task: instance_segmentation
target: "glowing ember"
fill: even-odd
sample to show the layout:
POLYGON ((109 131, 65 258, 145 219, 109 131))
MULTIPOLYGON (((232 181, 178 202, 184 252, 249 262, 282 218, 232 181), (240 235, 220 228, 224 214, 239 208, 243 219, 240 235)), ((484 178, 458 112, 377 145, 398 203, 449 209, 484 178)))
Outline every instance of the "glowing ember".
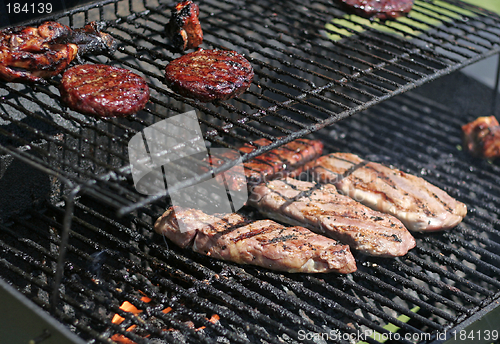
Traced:
MULTIPOLYGON (((124 311, 137 315, 143 312, 143 311, 135 307, 134 305, 125 300, 119 308, 124 311)), ((115 334, 110 338, 117 343, 124 344, 137 344, 128 338, 121 334, 115 334)), ((126 319, 119 315, 115 314, 112 319, 112 324, 120 324, 126 319)), ((190 327, 197 331, 207 328, 203 326, 196 328, 193 322, 190 321, 185 323, 190 327)), ((213 314, 211 318, 207 320, 214 324, 218 322, 220 318, 217 314, 213 314)), ((152 300, 144 295, 140 300, 146 303, 148 303, 152 300)), ((173 310, 170 306, 161 311, 166 314, 173 310)), ((130 332, 135 329, 138 325, 133 325, 125 330, 130 332)), ((170 327, 169 329, 165 329, 162 331, 177 331, 170 327)), ((146 335, 145 338, 149 338, 149 335, 146 335)))
MULTIPOLYGON (((124 301, 120 307, 121 310, 132 313, 132 314, 137 315, 143 311, 138 309, 128 301, 124 301)), ((136 344, 135 342, 129 339, 121 334, 115 334, 110 339, 118 343, 127 344, 136 344)), ((120 324, 126 319, 115 313, 111 323, 120 324)), ((144 295, 141 299, 141 301, 148 303, 152 300, 144 295)), ((137 327, 137 325, 132 325, 125 331, 131 331, 137 327)))

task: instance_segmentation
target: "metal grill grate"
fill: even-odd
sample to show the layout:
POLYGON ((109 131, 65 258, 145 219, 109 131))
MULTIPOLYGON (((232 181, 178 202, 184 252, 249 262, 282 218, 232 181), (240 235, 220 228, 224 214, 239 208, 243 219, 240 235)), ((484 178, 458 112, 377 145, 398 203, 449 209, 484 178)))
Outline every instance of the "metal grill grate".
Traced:
MULTIPOLYGON (((464 321, 479 314, 500 298, 500 230, 497 217, 500 207, 498 177, 500 170, 499 165, 473 159, 456 149, 460 144, 460 124, 470 119, 468 115, 454 112, 412 92, 393 99, 339 123, 335 128, 321 130, 314 135, 326 143, 328 150, 352 151, 375 160, 393 163, 404 170, 421 175, 468 205, 469 213, 462 224, 449 232, 416 235, 417 247, 403 257, 390 260, 356 255, 359 270, 351 275, 322 274, 318 275, 275 273, 264 269, 225 263, 165 243, 152 229, 150 224, 163 210, 152 205, 135 214, 116 219, 113 208, 103 206, 94 199, 82 197, 76 203, 58 304, 50 303, 65 211, 63 207, 48 205, 44 211, 32 210, 0 226, 0 247, 2 254, 0 276, 89 342, 107 343, 116 334, 121 334, 139 344, 173 342, 206 343, 244 343, 321 342, 314 339, 314 334, 328 334, 328 342, 350 343, 337 337, 375 331, 388 336, 387 324, 397 325, 400 338, 393 343, 430 343, 437 334, 458 329, 464 321), (126 300, 142 311, 138 316, 122 311, 119 307, 126 300), (126 319, 120 325, 110 322, 116 313, 126 319), (153 300, 145 303, 144 294, 153 300), (220 320, 209 321, 216 314, 220 320), (403 321, 401 315, 406 315, 410 320, 403 321)), ((249 216, 258 216, 250 209, 244 209, 249 216)), ((366 338, 366 343, 377 344, 373 338, 366 338)))
MULTIPOLYGON (((230 101, 205 104, 181 97, 169 90, 163 82, 163 68, 176 57, 163 35, 164 27, 170 16, 169 4, 159 3, 155 0, 131 1, 106 1, 81 7, 51 17, 71 26, 79 27, 91 20, 108 21, 108 30, 121 44, 119 51, 109 56, 88 57, 89 62, 104 62, 129 69, 147 78, 152 91, 151 100, 146 109, 127 119, 95 119, 68 110, 61 105, 57 78, 51 81, 49 87, 0 83, 0 151, 14 156, 56 176, 72 188, 80 186, 88 193, 117 209, 122 216, 164 196, 140 196, 133 187, 127 153, 128 140, 145 127, 176 114, 195 109, 202 124, 204 136, 212 145, 233 148, 263 137, 270 139, 274 142, 243 157, 248 159, 276 146, 315 131, 408 90, 500 51, 500 19, 497 15, 458 1, 417 0, 409 17, 392 21, 371 23, 353 15, 348 15, 329 1, 199 1, 201 22, 206 37, 202 47, 232 49, 244 54, 254 66, 256 76, 248 92, 230 101)), ((190 178, 186 186, 208 176, 190 178)), ((217 171, 231 167, 227 164, 217 171)))

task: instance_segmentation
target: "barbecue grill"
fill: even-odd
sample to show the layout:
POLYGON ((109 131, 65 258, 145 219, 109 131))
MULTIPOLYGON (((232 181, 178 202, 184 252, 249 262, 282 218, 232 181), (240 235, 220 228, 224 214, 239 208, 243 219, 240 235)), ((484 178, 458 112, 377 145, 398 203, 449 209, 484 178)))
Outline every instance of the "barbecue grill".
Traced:
MULTIPOLYGON (((163 82, 163 68, 178 55, 163 34, 173 4, 154 1, 108 1, 85 4, 36 20, 35 24, 50 18, 77 28, 92 20, 106 21, 106 30, 121 43, 116 53, 83 58, 89 63, 105 63, 130 69, 148 79, 152 97, 145 110, 125 119, 98 119, 76 113, 61 105, 57 77, 46 85, 0 84, 0 185, 9 199, 2 202, 0 277, 11 286, 0 293, 7 298, 24 294, 21 314, 50 314, 50 323, 34 320, 40 327, 29 325, 9 340, 31 339, 34 343, 69 342, 107 343, 240 342, 286 343, 305 342, 429 343, 457 339, 482 325, 481 341, 496 342, 494 322, 500 299, 499 164, 473 159, 460 149, 460 126, 484 113, 466 113, 453 103, 443 105, 422 94, 432 88, 416 88, 440 77, 450 83, 453 71, 500 52, 500 17, 483 9, 455 0, 417 0, 408 18, 384 22, 370 22, 345 13, 338 5, 329 1, 198 1, 204 36, 203 48, 233 49, 245 55, 254 67, 256 76, 248 92, 232 100, 205 104, 174 94, 163 82), (327 274, 312 275, 276 273, 265 269, 217 261, 177 247, 153 233, 152 224, 169 203, 168 194, 142 195, 135 190, 127 152, 128 140, 148 126, 189 110, 196 110, 208 146, 235 149, 263 137, 274 142, 243 156, 244 161, 305 135, 324 141, 326 151, 349 151, 424 177, 467 205, 469 212, 463 223, 449 232, 416 235, 417 247, 401 258, 385 259, 356 255, 358 271, 347 276, 327 274)), ((472 87, 488 101, 470 99, 480 108, 496 99, 489 89, 473 82, 472 87)), ((212 174, 188 175, 182 186, 194 185, 212 174)), ((260 217, 252 208, 242 208, 243 213, 255 219, 260 217)), ((216 169, 214 173, 225 171, 235 163, 230 161, 216 169)), ((4 325, 11 314, 4 311, 0 319, 4 325)))

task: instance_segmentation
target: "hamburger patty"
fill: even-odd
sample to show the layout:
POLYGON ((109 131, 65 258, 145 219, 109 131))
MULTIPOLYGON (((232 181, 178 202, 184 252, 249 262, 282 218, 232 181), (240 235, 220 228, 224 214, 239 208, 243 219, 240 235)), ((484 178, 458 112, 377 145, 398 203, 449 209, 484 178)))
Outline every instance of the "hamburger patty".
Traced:
POLYGON ((413 0, 340 0, 346 8, 358 15, 367 18, 378 18, 382 20, 392 19, 408 14, 412 8, 413 4, 413 0))
POLYGON ((253 69, 249 62, 242 56, 235 51, 215 50, 199 50, 183 56, 172 61, 166 68, 166 82, 173 90, 183 96, 197 99, 203 102, 209 102, 215 100, 226 100, 239 95, 246 91, 250 85, 254 75, 253 69))
POLYGON ((104 117, 119 117, 131 115, 144 108, 149 98, 149 88, 144 79, 128 70, 111 66, 98 64, 94 65, 90 64, 74 66, 67 70, 63 75, 60 87, 61 96, 64 103, 74 110, 85 114, 89 114, 104 117))

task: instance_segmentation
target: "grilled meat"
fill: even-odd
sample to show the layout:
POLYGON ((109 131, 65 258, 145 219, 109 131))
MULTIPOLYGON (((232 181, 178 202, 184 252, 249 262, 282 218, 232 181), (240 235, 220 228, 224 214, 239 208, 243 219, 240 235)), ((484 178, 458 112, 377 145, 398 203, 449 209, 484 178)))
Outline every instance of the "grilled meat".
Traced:
POLYGON ((135 113, 143 108, 149 99, 149 88, 145 80, 141 77, 125 69, 99 64, 94 65, 89 64, 85 65, 78 65, 67 70, 63 75, 60 86, 61 97, 64 103, 68 105, 73 110, 88 114, 104 117, 120 117, 130 115, 135 113))
POLYGON ((371 208, 394 216, 401 220, 409 230, 420 232, 442 230, 452 228, 460 222, 466 214, 467 210, 464 204, 454 199, 444 191, 429 183, 423 179, 377 163, 366 161, 353 154, 345 153, 334 153, 320 157, 314 162, 310 164, 312 174, 316 181, 324 183, 333 183, 341 193, 349 196, 371 208))
POLYGON ((339 0, 347 10, 362 17, 369 18, 378 18, 382 20, 393 19, 405 15, 410 12, 413 6, 413 0, 339 0))
POLYGON ((203 41, 203 32, 198 18, 199 12, 199 7, 191 1, 184 1, 177 4, 172 12, 170 20, 166 27, 167 36, 171 38, 172 44, 177 50, 182 51, 198 47, 203 41))
MULTIPOLYGON (((244 163, 246 170, 247 178, 250 184, 255 184, 278 178, 282 178, 293 172, 295 174, 299 173, 301 167, 320 156, 321 156, 323 148, 323 144, 320 140, 297 139, 284 145, 278 147, 260 155, 244 163)), ((258 147, 269 145, 272 141, 263 138, 258 140, 254 141, 253 145, 247 144, 240 148, 241 153, 250 153, 258 147)))
POLYGON ((318 233, 347 244, 354 249, 369 255, 387 257, 403 256, 415 245, 415 240, 400 221, 393 216, 375 211, 355 201, 349 197, 337 193, 336 189, 332 184, 323 185, 315 184, 290 178, 280 180, 274 180, 268 183, 255 186, 252 190, 249 199, 249 204, 257 207, 262 214, 271 218, 293 225, 302 225, 318 233))
POLYGON ((500 157, 500 124, 494 116, 490 116, 488 117, 480 117, 473 121, 462 126, 463 137, 464 145, 466 148, 473 156, 481 158, 492 159, 500 157))
POLYGON ((117 43, 112 36, 101 31, 104 27, 104 22, 91 22, 82 28, 73 29, 64 41, 78 45, 78 55, 88 54, 92 53, 111 52, 116 51, 117 43))
POLYGON ((236 52, 232 51, 218 50, 199 50, 187 54, 170 62, 166 68, 166 82, 174 91, 184 96, 197 99, 203 102, 208 102, 216 100, 226 100, 238 96, 247 90, 250 85, 254 75, 253 69, 249 62, 242 56, 236 52))
MULTIPOLYGON (((282 178, 290 174, 297 174, 301 171, 301 167, 317 158, 322 154, 323 146, 322 142, 318 140, 301 139, 297 139, 279 147, 271 150, 243 163, 245 170, 246 182, 250 185, 254 185, 277 178, 282 178)), ((214 168, 227 162, 225 160, 235 160, 241 157, 237 152, 229 152, 223 156, 211 156, 210 163, 214 168)), ((259 147, 266 146, 273 141, 263 138, 254 141, 252 145, 246 144, 239 149, 241 153, 250 153, 259 147)), ((231 182, 228 186, 230 190, 240 190, 241 185, 245 185, 242 181, 242 175, 238 173, 229 174, 228 182, 231 182)))
POLYGON ((89 52, 96 52, 106 50, 113 50, 115 46, 114 40, 108 35, 99 31, 100 26, 94 22, 81 29, 73 30, 62 24, 48 20, 38 27, 23 26, 4 29, 0 31, 0 79, 10 82, 44 82, 44 78, 49 78, 63 72, 77 55, 89 52))
POLYGON ((244 264, 256 265, 278 271, 310 273, 330 272, 349 273, 356 271, 356 264, 348 246, 342 245, 328 238, 318 235, 303 227, 286 227, 270 220, 265 220, 250 222, 240 215, 234 213, 221 216, 212 216, 195 209, 185 209, 178 207, 171 207, 156 221, 154 228, 157 233, 164 235, 182 248, 191 246, 194 251, 214 258, 244 264))

